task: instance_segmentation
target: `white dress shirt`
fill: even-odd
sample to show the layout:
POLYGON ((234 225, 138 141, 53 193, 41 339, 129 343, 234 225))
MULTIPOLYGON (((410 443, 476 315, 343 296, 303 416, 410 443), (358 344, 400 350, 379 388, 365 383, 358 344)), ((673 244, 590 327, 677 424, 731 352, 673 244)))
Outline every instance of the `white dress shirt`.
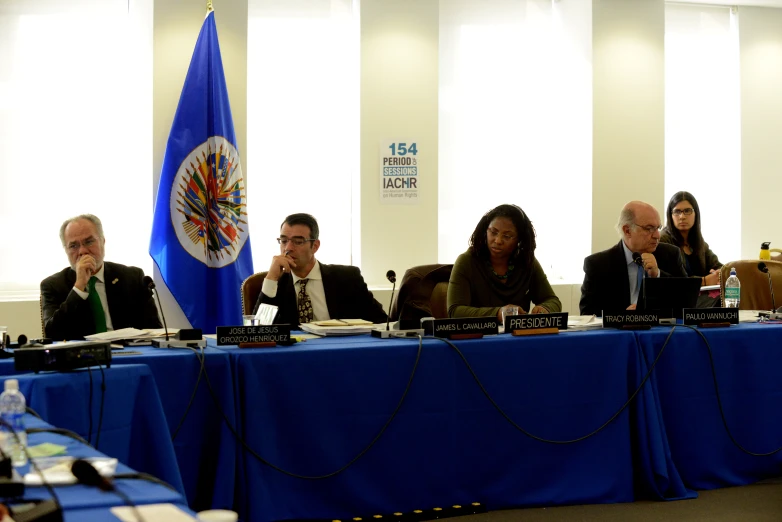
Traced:
MULTIPOLYGON (((108 306, 104 276, 105 263, 103 263, 100 269, 94 275, 97 279, 95 286, 95 290, 100 299, 105 316, 107 331, 112 331, 113 327, 108 306)), ((82 299, 86 300, 89 296, 88 292, 82 291, 74 286, 73 289, 82 299)))
MULTIPOLYGON (((320 265, 316 259, 316 263, 309 273, 305 278, 300 278, 291 272, 293 279, 297 305, 298 303, 301 279, 308 279, 306 286, 306 291, 310 298, 313 309, 313 321, 329 320, 330 318, 327 306, 320 265)), ((262 289, 263 294, 271 298, 276 297, 278 288, 278 281, 268 279, 264 279, 262 289)))

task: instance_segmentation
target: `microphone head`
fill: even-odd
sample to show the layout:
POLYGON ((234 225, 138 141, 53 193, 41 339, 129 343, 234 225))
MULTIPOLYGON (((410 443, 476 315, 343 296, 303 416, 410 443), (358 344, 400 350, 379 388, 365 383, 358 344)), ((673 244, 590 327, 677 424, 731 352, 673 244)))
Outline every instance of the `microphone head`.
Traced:
POLYGON ((23 334, 20 334, 18 337, 17 343, 20 347, 26 344, 27 344, 28 340, 27 336, 23 334))
POLYGON ((386 276, 389 281, 389 282, 394 283, 396 282, 396 275, 394 271, 395 270, 389 270, 386 275, 386 276))
POLYGON ((641 254, 637 252, 633 252, 632 254, 632 258, 634 263, 640 266, 643 266, 642 258, 641 254))
POLYGON ((757 266, 759 270, 760 271, 764 273, 768 273, 768 268, 767 266, 763 261, 759 262, 757 266))
POLYGON ((150 289, 150 290, 155 289, 155 284, 153 280, 150 276, 146 275, 145 275, 142 280, 143 284, 150 289))
POLYGON ((81 483, 85 485, 97 487, 103 491, 110 491, 114 489, 113 485, 104 477, 100 475, 96 468, 92 464, 85 460, 81 459, 77 459, 72 464, 71 469, 72 473, 77 479, 81 483))

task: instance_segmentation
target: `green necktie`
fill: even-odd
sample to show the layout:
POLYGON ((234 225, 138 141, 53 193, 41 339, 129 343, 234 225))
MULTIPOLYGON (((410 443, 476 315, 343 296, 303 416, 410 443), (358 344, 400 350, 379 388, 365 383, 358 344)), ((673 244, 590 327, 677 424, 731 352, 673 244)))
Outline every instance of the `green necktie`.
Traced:
POLYGON ((95 285, 97 281, 97 277, 93 276, 89 279, 88 288, 88 297, 87 299, 91 308, 95 324, 95 333, 101 333, 107 331, 105 314, 103 308, 100 298, 95 289, 95 285))

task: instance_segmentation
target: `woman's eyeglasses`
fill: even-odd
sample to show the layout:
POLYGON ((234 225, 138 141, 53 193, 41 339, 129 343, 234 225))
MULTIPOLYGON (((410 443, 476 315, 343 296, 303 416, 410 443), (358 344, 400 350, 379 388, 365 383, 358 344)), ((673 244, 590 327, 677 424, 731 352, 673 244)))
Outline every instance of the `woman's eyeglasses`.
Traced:
POLYGON ((691 208, 679 209, 675 209, 672 211, 672 215, 678 217, 682 215, 689 216, 693 214, 694 212, 694 208, 690 207, 691 208))

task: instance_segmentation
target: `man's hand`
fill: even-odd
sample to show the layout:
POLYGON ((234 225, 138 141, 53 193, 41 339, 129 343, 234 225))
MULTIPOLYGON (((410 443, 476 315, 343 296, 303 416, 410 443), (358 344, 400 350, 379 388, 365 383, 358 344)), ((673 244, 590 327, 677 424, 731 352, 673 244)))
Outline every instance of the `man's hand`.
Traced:
POLYGON ((530 314, 547 314, 550 312, 544 307, 540 306, 536 306, 531 310, 530 314))
POLYGON ((283 273, 292 271, 292 269, 297 267, 296 262, 285 254, 273 257, 272 263, 266 276, 266 279, 277 281, 283 273))
POLYGON ((80 290, 85 292, 90 279, 97 271, 96 260, 91 255, 85 254, 80 257, 76 264, 75 268, 77 276, 74 286, 80 290))
POLYGON ((636 310, 637 306, 636 304, 632 304, 625 309, 627 310, 636 310))
POLYGON ((647 253, 643 253, 641 256, 641 261, 642 259, 644 269, 649 277, 655 278, 659 276, 659 271, 656 259, 653 254, 647 253))

